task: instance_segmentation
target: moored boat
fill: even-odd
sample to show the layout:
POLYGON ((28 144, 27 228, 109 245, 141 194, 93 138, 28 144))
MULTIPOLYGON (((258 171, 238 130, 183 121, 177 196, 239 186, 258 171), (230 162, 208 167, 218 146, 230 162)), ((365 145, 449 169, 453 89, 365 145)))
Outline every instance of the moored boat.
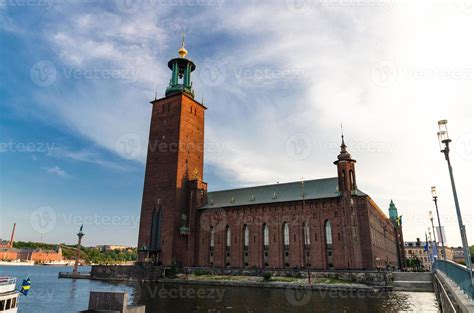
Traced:
POLYGON ((15 290, 16 284, 16 278, 6 277, 0 277, 0 312, 13 313, 17 312, 18 308, 19 300, 18 302, 19 296, 19 292, 15 290))

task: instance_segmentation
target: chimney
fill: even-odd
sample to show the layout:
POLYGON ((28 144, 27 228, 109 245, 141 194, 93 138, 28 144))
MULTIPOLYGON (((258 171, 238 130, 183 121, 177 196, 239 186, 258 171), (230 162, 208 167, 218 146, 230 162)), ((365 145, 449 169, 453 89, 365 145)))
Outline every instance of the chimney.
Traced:
POLYGON ((10 240, 9 245, 10 248, 13 248, 13 244, 15 231, 16 227, 16 223, 14 223, 12 231, 10 240))

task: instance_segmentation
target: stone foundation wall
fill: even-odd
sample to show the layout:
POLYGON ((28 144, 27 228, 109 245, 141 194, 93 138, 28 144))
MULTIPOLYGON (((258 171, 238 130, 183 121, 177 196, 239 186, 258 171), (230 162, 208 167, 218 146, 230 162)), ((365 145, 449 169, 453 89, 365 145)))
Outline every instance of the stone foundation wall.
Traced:
POLYGON ((114 280, 136 280, 155 281, 162 277, 163 267, 157 266, 150 264, 135 264, 137 265, 123 266, 119 266, 97 265, 92 266, 91 271, 91 279, 114 280))
MULTIPOLYGON (((92 266, 91 275, 91 279, 114 280, 154 281, 156 281, 163 278, 164 267, 144 263, 131 266, 108 266, 102 265, 92 266)), ((393 276, 393 272, 361 271, 311 271, 310 273, 312 278, 329 278, 336 279, 373 286, 381 286, 385 287, 392 286, 393 276)), ((286 269, 257 269, 225 268, 193 267, 184 269, 184 273, 193 274, 220 275, 243 276, 262 276, 265 272, 269 272, 275 277, 308 277, 308 272, 303 270, 295 269, 290 270, 286 269)))
MULTIPOLYGON (((393 272, 377 271, 317 271, 311 270, 310 272, 312 278, 330 278, 343 280, 363 284, 375 286, 392 286, 393 278, 393 272)), ((265 272, 269 272, 276 277, 308 277, 308 271, 296 269, 289 270, 287 269, 252 269, 230 268, 219 268, 197 267, 187 268, 185 270, 188 274, 201 273, 199 274, 220 275, 245 276, 262 276, 265 272)))

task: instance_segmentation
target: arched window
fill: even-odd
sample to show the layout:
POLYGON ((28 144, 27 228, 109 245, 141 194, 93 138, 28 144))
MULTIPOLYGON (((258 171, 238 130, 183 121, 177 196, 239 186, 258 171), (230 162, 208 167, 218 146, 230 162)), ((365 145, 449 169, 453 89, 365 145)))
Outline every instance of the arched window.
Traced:
POLYGON ((225 253, 226 266, 230 266, 230 257, 231 239, 231 230, 229 226, 227 224, 225 232, 225 241, 226 245, 225 250, 226 250, 225 253))
POLYGON ((304 244, 307 246, 311 245, 310 244, 310 230, 308 222, 305 222, 304 225, 304 244))
POLYGON ((230 247, 231 245, 231 230, 229 226, 227 226, 226 229, 226 247, 230 247))
POLYGON ((345 192, 346 188, 346 177, 345 179, 346 174, 344 168, 342 171, 342 189, 344 189, 340 191, 343 191, 344 190, 345 192))
POLYGON ((209 241, 209 262, 210 266, 213 266, 214 264, 214 243, 215 245, 214 236, 214 230, 213 226, 211 226, 209 236, 210 236, 209 241))
POLYGON ((249 261, 249 229, 247 225, 244 225, 243 234, 243 243, 244 247, 243 252, 243 262, 245 267, 246 267, 250 264, 248 263, 249 261))
POLYGON ((245 225, 244 228, 244 246, 247 247, 249 246, 249 229, 247 225, 245 225))
POLYGON ((331 224, 329 220, 327 220, 325 224, 325 230, 326 240, 326 244, 328 245, 333 243, 332 240, 332 228, 331 224))
POLYGON ((263 262, 265 267, 269 266, 269 229, 267 225, 265 223, 263 226, 263 262))
POLYGON ((290 242, 289 230, 289 226, 288 223, 285 222, 283 226, 284 241, 284 245, 287 246, 289 246, 290 242))
POLYGON ((333 248, 332 229, 331 223, 328 219, 325 222, 325 232, 326 250, 327 266, 328 268, 332 268, 334 267, 333 262, 333 248))
POLYGON ((269 230, 267 225, 265 223, 263 229, 263 234, 264 246, 269 246, 269 230))
POLYGON ((287 222, 286 221, 283 225, 283 258, 284 262, 283 262, 285 267, 289 267, 290 266, 289 261, 289 247, 290 241, 289 226, 287 222))
POLYGON ((214 229, 211 225, 210 232, 210 247, 214 247, 215 244, 214 239, 214 229))

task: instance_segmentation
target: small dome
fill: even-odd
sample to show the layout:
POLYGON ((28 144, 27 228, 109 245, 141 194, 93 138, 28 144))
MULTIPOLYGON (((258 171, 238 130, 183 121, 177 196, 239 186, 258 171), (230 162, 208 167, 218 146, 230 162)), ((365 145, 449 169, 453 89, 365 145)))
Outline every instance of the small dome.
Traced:
POLYGON ((346 149, 347 145, 346 147, 344 140, 344 136, 342 134, 342 140, 341 149, 340 153, 337 158, 339 159, 337 160, 349 160, 351 159, 351 155, 350 154, 346 149))
POLYGON ((184 43, 183 45, 178 51, 179 56, 183 58, 186 57, 186 56, 188 53, 186 49, 184 47, 184 43))

